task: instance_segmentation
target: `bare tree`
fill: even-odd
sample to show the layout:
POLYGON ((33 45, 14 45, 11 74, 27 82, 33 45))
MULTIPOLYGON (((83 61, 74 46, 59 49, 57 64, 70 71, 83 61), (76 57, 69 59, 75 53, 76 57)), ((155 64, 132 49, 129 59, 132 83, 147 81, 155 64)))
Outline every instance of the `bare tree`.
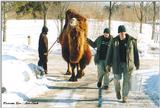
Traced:
POLYGON ((39 5, 41 5, 43 14, 44 16, 44 26, 47 26, 47 13, 49 6, 50 8, 50 3, 48 2, 44 2, 44 1, 39 5))
POLYGON ((111 28, 111 19, 112 21, 111 17, 112 19, 113 10, 116 4, 116 2, 114 2, 110 1, 109 4, 109 9, 108 6, 105 6, 105 10, 108 10, 109 14, 108 19, 108 24, 110 30, 111 28))
POLYGON ((3 38, 3 42, 7 41, 6 32, 6 27, 7 15, 7 11, 8 13, 11 9, 12 10, 14 3, 13 2, 9 2, 3 1, 1 2, 2 10, 2 24, 3 38))
POLYGON ((3 42, 7 41, 6 40, 6 2, 2 2, 2 22, 3 36, 3 42))
POLYGON ((108 26, 109 24, 109 29, 111 29, 111 23, 112 11, 116 3, 117 2, 113 2, 113 5, 111 1, 110 0, 109 13, 109 21, 108 26))
MULTIPOLYGON (((144 3, 142 0, 139 4, 139 7, 134 3, 134 10, 135 10, 136 15, 140 23, 140 33, 142 33, 143 23, 144 23, 145 14, 147 14, 145 13, 145 10, 147 8, 148 5, 147 2, 145 4, 144 3), (137 9, 137 8, 139 8, 137 9), (138 10, 139 9, 139 10, 138 10)), ((149 2, 148 3, 149 3, 149 2)))
POLYGON ((156 19, 156 1, 151 2, 153 3, 153 17, 152 30, 152 39, 154 39, 155 31, 156 19))
POLYGON ((55 14, 55 17, 60 20, 57 22, 57 28, 59 31, 58 35, 61 33, 63 28, 64 22, 63 22, 65 17, 65 13, 68 8, 70 4, 70 2, 56 2, 59 4, 56 5, 57 11, 55 14), (59 23, 59 21, 60 21, 60 22, 59 23))
POLYGON ((143 1, 141 2, 140 3, 140 8, 139 12, 140 10, 140 14, 139 16, 138 11, 135 4, 134 8, 135 6, 135 11, 138 19, 140 22, 140 33, 142 33, 142 29, 143 17, 143 7, 144 9, 143 5, 143 1))

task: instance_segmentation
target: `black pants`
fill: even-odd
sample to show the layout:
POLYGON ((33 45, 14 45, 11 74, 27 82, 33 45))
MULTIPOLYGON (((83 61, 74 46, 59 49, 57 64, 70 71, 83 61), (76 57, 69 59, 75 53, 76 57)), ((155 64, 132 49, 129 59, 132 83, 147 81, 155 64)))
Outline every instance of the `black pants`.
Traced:
POLYGON ((39 57, 38 66, 42 66, 45 71, 46 72, 47 72, 47 68, 48 56, 46 55, 39 55, 39 57))

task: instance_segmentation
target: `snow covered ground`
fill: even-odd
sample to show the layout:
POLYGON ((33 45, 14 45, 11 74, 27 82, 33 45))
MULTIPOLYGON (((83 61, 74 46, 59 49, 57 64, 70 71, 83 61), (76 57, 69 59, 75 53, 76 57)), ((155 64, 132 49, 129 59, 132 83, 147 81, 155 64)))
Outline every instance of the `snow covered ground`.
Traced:
MULTIPOLYGON (((155 73, 151 75, 148 75, 147 73, 147 77, 149 77, 145 80, 144 85, 144 90, 147 95, 149 95, 149 96, 153 101, 154 99, 155 104, 158 106, 160 106, 160 85, 159 87, 160 83, 160 75, 158 72, 157 74, 155 73)), ((144 72, 143 74, 145 74, 144 72)))
MULTIPOLYGON (((7 31, 6 36, 7 34, 7 40, 9 43, 20 44, 28 44, 28 38, 26 37, 30 36, 31 38, 31 44, 30 46, 35 49, 37 49, 39 36, 40 35, 43 24, 43 20, 8 20, 7 23, 7 31), (17 41, 12 41, 15 40, 17 41)), ((111 34, 115 37, 118 33, 118 26, 124 24, 128 33, 139 40, 139 23, 126 22, 118 21, 112 21, 111 32, 111 34)), ((88 22, 88 37, 92 39, 94 39, 103 34, 104 27, 105 29, 107 24, 108 26, 108 21, 106 20, 101 21, 93 19, 89 19, 88 22)), ((47 26, 49 30, 48 33, 49 46, 51 46, 56 40, 59 34, 60 34, 59 31, 58 27, 60 27, 58 21, 56 20, 47 20, 47 26)), ((141 40, 143 38, 145 41, 150 42, 152 31, 152 26, 148 24, 143 24, 143 32, 141 36, 141 40)))
POLYGON ((132 84, 131 90, 134 91, 141 91, 148 95, 149 95, 149 96, 154 102, 157 106, 160 106, 160 85, 159 87, 160 83, 160 76, 159 69, 155 67, 154 69, 154 67, 151 69, 143 70, 139 70, 133 73, 132 84), (135 88, 136 87, 138 88, 135 88))
POLYGON ((31 63, 29 64, 28 64, 22 61, 25 59, 27 59, 32 58, 31 54, 35 53, 35 51, 27 46, 25 45, 20 45, 18 46, 13 44, 7 43, 2 43, 2 88, 3 86, 6 90, 2 95, 2 102, 10 102, 8 103, 17 102, 24 102, 29 99, 29 98, 34 97, 48 90, 47 86, 45 85, 50 82, 48 82, 43 74, 40 73, 44 71, 39 70, 42 68, 36 66, 36 65, 31 63))
MULTIPOLYGON (((44 75, 40 75, 41 73, 40 68, 35 65, 37 64, 32 63, 28 64, 24 61, 27 59, 31 59, 36 57, 32 55, 37 55, 38 40, 41 29, 43 22, 42 20, 24 20, 18 21, 14 20, 10 20, 8 21, 7 22, 7 42, 3 42, 2 45, 2 87, 6 87, 6 92, 2 94, 2 103, 5 102, 23 102, 32 97, 34 97, 48 90, 47 85, 49 82, 45 77, 44 75), (27 40, 27 36, 30 35, 31 37, 31 43, 32 44, 28 45, 27 40)), ((135 73, 135 77, 139 76, 140 81, 141 79, 140 84, 144 87, 139 89, 144 91, 145 93, 149 95, 158 106, 160 106, 160 85, 159 87, 160 77, 159 66, 153 66, 153 68, 149 70, 140 70, 135 73)), ((144 27, 144 33, 142 34, 137 34, 135 35, 142 38, 138 40, 138 46, 140 50, 141 48, 141 59, 154 59, 159 57, 159 53, 160 49, 156 50, 155 53, 149 53, 150 47, 151 26, 146 24, 144 27)), ((93 20, 90 20, 89 25, 89 37, 94 40, 97 36, 102 34, 103 33, 104 25, 108 22, 99 22, 93 23, 93 20), (101 26, 102 27, 96 30, 98 31, 94 31, 94 23, 97 28, 101 26)), ((57 35, 59 34, 56 26, 56 21, 50 20, 47 21, 47 22, 49 30, 48 35, 49 42, 49 46, 51 46, 53 42, 57 39, 57 35)), ((117 34, 117 29, 119 24, 123 24, 127 26, 128 32, 129 33, 133 34, 138 32, 137 27, 138 29, 138 25, 130 23, 117 21, 112 21, 113 23, 112 33, 115 35, 117 34)), ((55 44, 55 45, 52 49, 52 53, 61 54, 60 44, 55 44)), ((157 44, 153 45, 152 43, 152 47, 156 47, 157 49, 157 44)))

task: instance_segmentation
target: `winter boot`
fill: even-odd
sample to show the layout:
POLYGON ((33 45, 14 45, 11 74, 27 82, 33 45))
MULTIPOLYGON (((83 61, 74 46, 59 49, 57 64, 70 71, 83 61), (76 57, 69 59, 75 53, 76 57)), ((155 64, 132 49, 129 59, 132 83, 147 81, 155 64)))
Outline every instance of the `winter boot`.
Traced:
POLYGON ((109 88, 109 86, 103 86, 102 89, 108 90, 109 88))
POLYGON ((48 72, 49 71, 45 70, 45 74, 48 74, 48 72))
POLYGON ((121 94, 119 90, 117 93, 116 91, 116 95, 117 99, 121 99, 121 94))
POLYGON ((100 88, 102 84, 102 82, 98 82, 97 85, 98 88, 100 88))
POLYGON ((124 98, 123 96, 122 102, 125 103, 126 103, 127 99, 127 96, 125 96, 124 98))

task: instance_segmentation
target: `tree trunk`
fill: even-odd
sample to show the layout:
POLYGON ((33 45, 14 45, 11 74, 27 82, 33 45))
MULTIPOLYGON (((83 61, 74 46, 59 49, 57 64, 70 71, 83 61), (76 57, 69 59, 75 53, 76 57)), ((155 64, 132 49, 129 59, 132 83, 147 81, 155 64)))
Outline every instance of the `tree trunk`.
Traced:
POLYGON ((47 26, 47 12, 44 12, 44 26, 47 26))
POLYGON ((143 21, 143 8, 144 10, 143 0, 140 4, 140 33, 142 33, 143 21))
POLYGON ((109 22, 108 23, 110 31, 111 29, 111 21, 112 9, 112 2, 110 1, 109 14, 109 22))
POLYGON ((152 38, 150 39, 154 39, 155 32, 155 28, 156 18, 156 3, 157 2, 153 1, 153 8, 154 14, 153 12, 153 17, 152 30, 152 38))
POLYGON ((2 17, 3 22, 2 20, 3 26, 3 42, 6 42, 6 3, 5 2, 1 2, 3 3, 3 8, 2 12, 3 16, 2 14, 3 18, 2 17))
POLYGON ((62 32, 63 26, 63 18, 61 18, 60 21, 61 24, 60 29, 60 34, 62 32))
POLYGON ((140 33, 142 33, 142 29, 143 23, 142 25, 143 21, 141 18, 140 23, 140 33))
POLYGON ((47 7, 45 2, 42 2, 43 11, 44 19, 44 26, 48 27, 47 26, 47 15, 48 7, 47 7))

